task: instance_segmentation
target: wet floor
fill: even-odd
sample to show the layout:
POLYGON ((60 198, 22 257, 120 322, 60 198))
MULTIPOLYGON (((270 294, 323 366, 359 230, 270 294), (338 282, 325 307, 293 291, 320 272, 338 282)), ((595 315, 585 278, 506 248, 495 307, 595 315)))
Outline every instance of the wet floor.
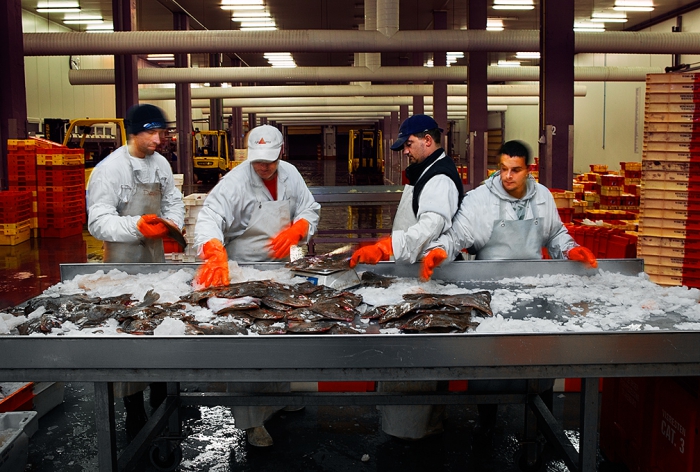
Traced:
MULTIPOLYGON (((265 424, 276 443, 272 447, 259 449, 247 445, 245 433, 236 428, 229 409, 224 407, 190 407, 185 409, 183 425, 187 436, 182 443, 182 462, 177 470, 183 472, 213 471, 218 472, 241 471, 271 472, 288 471, 356 471, 360 470, 390 472, 433 471, 467 471, 506 472, 518 470, 517 459, 524 409, 522 405, 500 406, 494 435, 490 440, 475 432, 477 417, 476 407, 471 405, 449 405, 444 432, 418 441, 405 441, 392 438, 381 431, 379 414, 375 407, 361 406, 332 407, 324 406, 308 406, 300 412, 280 412, 265 424)), ((98 471, 92 384, 70 383, 66 385, 65 402, 40 419, 38 432, 30 439, 27 472, 83 472, 98 471)), ((575 444, 577 440, 579 397, 577 393, 555 394, 553 413, 575 444)), ((546 460, 542 470, 551 472, 567 470, 563 462, 554 457, 550 449, 545 446, 543 454, 546 460)), ((123 408, 118 400, 116 407, 118 427, 118 448, 124 447, 123 408)), ((144 456, 136 470, 147 472, 159 470, 144 456)), ((601 462, 597 470, 608 472, 623 472, 624 468, 601 462)))

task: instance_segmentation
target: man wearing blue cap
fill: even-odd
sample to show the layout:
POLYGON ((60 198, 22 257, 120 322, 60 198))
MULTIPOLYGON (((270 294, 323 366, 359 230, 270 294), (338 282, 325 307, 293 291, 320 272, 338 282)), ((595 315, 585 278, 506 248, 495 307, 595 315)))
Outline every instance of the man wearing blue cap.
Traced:
MULTIPOLYGON (((175 186, 171 167, 167 159, 155 150, 160 143, 160 134, 166 127, 166 121, 163 113, 159 108, 149 104, 132 106, 128 111, 125 123, 129 142, 117 149, 98 164, 91 175, 87 193, 89 233, 104 243, 104 263, 150 263, 165 262, 162 238, 168 233, 168 229, 159 218, 167 219, 181 229, 184 223, 184 204, 181 193, 175 186)), ((144 407, 143 392, 148 383, 119 382, 114 384, 115 396, 124 398, 127 436, 134 437, 148 420, 144 407)), ((166 397, 165 383, 151 383, 150 405, 156 407, 166 397)))
MULTIPOLYGON (((446 154, 441 146, 441 129, 432 117, 425 115, 414 115, 402 123, 398 137, 390 149, 401 152, 409 158, 410 165, 405 169, 409 183, 405 185, 393 224, 391 237, 380 240, 376 244, 358 249, 351 258, 350 264, 353 268, 359 263, 374 264, 393 255, 396 261, 415 263, 432 242, 451 227, 452 221, 458 210, 463 196, 463 186, 454 162, 446 154)), ((382 429, 386 434, 405 439, 417 439, 442 431, 442 419, 444 415, 444 407, 435 407, 431 405, 382 405, 382 429)), ((377 391, 388 392, 421 392, 436 391, 437 381, 420 381, 416 382, 379 382, 377 391)))
POLYGON ((448 157, 441 146, 441 135, 442 131, 435 120, 429 116, 420 114, 411 116, 402 123, 398 137, 390 148, 395 151, 400 151, 409 158, 410 165, 406 169, 406 176, 409 182, 404 188, 393 224, 391 237, 380 240, 376 244, 358 249, 353 255, 350 262, 351 267, 355 267, 358 263, 375 264, 381 260, 387 260, 393 255, 395 261, 415 263, 431 243, 451 227, 452 220, 459 208, 463 194, 463 186, 458 172, 452 159, 448 157))

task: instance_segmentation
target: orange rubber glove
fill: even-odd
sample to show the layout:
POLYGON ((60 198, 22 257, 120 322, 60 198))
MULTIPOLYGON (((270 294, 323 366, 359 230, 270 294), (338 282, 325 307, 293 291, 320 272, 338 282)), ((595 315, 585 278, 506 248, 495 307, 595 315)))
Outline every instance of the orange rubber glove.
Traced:
POLYGON ((589 268, 597 268, 598 264, 595 255, 587 248, 583 246, 578 246, 569 250, 567 254, 567 259, 582 262, 589 268))
POLYGON ((361 247, 355 251, 351 257, 349 265, 352 269, 359 263, 372 264, 376 264, 381 260, 388 260, 393 253, 392 240, 390 236, 379 241, 373 245, 361 247))
POLYGON ((137 229, 147 238, 162 238, 168 234, 168 229, 162 222, 158 221, 157 215, 153 214, 145 214, 137 221, 137 229))
POLYGON ((439 266, 443 261, 447 259, 447 253, 441 248, 436 248, 429 251, 422 260, 420 274, 420 279, 423 281, 429 281, 433 274, 435 268, 439 266))
POLYGON ((275 237, 270 240, 269 244, 271 251, 272 257, 276 259, 282 259, 289 256, 291 246, 299 244, 297 243, 308 234, 309 225, 308 221, 302 218, 298 220, 285 229, 278 233, 275 237))
POLYGON ((211 239, 202 246, 201 256, 206 260, 199 268, 195 277, 194 282, 204 288, 215 286, 230 285, 230 279, 228 261, 228 256, 225 248, 219 240, 215 239, 211 239))

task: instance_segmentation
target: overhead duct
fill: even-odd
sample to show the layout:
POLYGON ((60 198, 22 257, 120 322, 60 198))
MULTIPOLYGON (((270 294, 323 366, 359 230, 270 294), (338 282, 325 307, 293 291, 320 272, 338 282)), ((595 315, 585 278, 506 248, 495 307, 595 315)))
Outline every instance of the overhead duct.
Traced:
MULTIPOLYGON (((285 98, 281 97, 267 98, 243 98, 223 99, 223 107, 261 107, 290 108, 303 110, 304 107, 329 107, 336 108, 341 107, 345 110, 357 109, 363 107, 380 107, 384 110, 398 111, 398 107, 402 105, 412 105, 412 97, 408 96, 400 97, 297 97, 285 98)), ((516 97, 498 96, 488 98, 488 104, 511 105, 531 105, 539 103, 539 96, 520 96, 516 97)), ((448 106, 467 106, 467 96, 448 97, 448 106)), ((192 101, 192 107, 208 108, 211 102, 205 99, 196 99, 192 101)), ((424 104, 430 106, 433 102, 433 97, 427 96, 424 104)))
MULTIPOLYGON (((389 37, 377 31, 329 30, 224 31, 203 31, 136 31, 89 35, 82 32, 52 33, 24 33, 24 56, 96 55, 115 55, 161 53, 239 53, 262 52, 412 52, 451 51, 474 52, 537 52, 540 47, 540 33, 536 30, 509 30, 496 32, 482 30, 398 31, 389 37)), ((575 53, 700 54, 700 33, 614 32, 595 33, 578 31, 575 35, 575 53)))
MULTIPOLYGON (((367 31, 377 31, 377 4, 378 0, 364 0, 364 29, 367 31)), ((365 61, 362 65, 373 71, 381 67, 381 53, 361 53, 360 56, 362 56, 365 61)))
POLYGON ((399 31, 399 0, 376 0, 376 12, 377 16, 376 25, 376 30, 387 37, 391 37, 399 31))
MULTIPOLYGON (((138 83, 143 84, 188 83, 257 82, 310 82, 314 83, 366 81, 379 82, 435 81, 442 80, 454 83, 464 83, 467 76, 466 66, 436 67, 405 66, 407 67, 382 67, 375 71, 360 67, 313 67, 281 68, 261 67, 177 68, 151 68, 138 70, 138 83)), ((574 79, 578 81, 645 81, 648 73, 663 73, 663 67, 575 67, 574 79)), ((499 67, 489 66, 487 72, 487 80, 492 81, 539 81, 539 67, 499 67)), ((68 74, 71 85, 87 85, 114 84, 114 71, 110 69, 93 69, 91 70, 70 70, 68 74)))
MULTIPOLYGON (((213 87, 195 87, 191 89, 191 99, 278 97, 349 97, 362 96, 366 97, 389 96, 432 96, 432 85, 402 84, 385 85, 381 84, 368 84, 366 85, 343 85, 259 86, 213 87)), ((488 96, 539 96, 539 84, 513 84, 497 85, 488 85, 488 96)), ((175 92, 173 88, 139 88, 139 96, 140 100, 175 100, 175 92)), ((449 84, 448 89, 448 96, 467 96, 467 86, 462 84, 449 84)), ((587 86, 579 84, 574 84, 574 96, 585 96, 587 92, 587 86)))

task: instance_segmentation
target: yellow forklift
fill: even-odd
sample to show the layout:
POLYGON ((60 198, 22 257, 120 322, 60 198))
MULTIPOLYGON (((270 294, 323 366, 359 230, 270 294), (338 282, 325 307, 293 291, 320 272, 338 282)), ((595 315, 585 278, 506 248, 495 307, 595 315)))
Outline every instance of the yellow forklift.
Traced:
POLYGON ((228 133, 224 130, 206 130, 202 131, 196 130, 192 140, 192 152, 195 178, 204 182, 217 182, 230 168, 230 164, 228 138, 228 133))
POLYGON ((361 129, 357 130, 349 130, 348 163, 349 176, 348 181, 348 185, 379 185, 383 184, 384 176, 384 167, 382 131, 375 129, 361 129))
POLYGON ((116 149, 127 143, 127 139, 124 120, 120 118, 88 118, 70 120, 62 144, 67 147, 72 148, 80 148, 84 150, 85 156, 85 167, 88 168, 94 167, 100 160, 107 156, 116 149))

